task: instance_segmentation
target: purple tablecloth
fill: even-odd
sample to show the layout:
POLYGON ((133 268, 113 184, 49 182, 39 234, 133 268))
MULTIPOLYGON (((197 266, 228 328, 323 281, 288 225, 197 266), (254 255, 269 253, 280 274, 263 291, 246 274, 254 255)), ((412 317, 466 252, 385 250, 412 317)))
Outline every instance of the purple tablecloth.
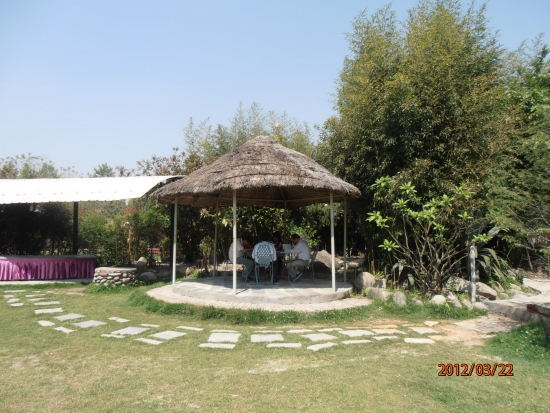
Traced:
POLYGON ((48 280, 80 278, 92 278, 96 267, 96 258, 92 255, 86 255, 76 256, 12 256, 0 257, 0 281, 48 280))

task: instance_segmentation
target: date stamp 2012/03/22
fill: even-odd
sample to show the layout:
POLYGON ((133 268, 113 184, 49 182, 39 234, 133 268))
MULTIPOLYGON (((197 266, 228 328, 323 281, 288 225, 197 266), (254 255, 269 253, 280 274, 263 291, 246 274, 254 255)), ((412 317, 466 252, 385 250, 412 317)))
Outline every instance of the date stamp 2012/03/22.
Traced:
POLYGON ((514 376, 513 371, 513 364, 493 363, 495 364, 484 364, 472 363, 471 365, 463 363, 462 364, 457 363, 453 364, 437 364, 440 369, 438 376, 461 376, 470 377, 474 375, 481 376, 492 376, 509 377, 514 376))

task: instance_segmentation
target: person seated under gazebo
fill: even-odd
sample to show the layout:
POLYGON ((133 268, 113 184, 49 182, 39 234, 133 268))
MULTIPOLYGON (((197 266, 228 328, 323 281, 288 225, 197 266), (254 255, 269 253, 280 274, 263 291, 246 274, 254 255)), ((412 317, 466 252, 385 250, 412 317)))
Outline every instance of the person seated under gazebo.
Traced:
POLYGON ((277 256, 275 248, 273 244, 269 240, 270 238, 269 233, 262 233, 260 237, 261 241, 257 244, 255 246, 252 253, 252 258, 257 262, 257 256, 258 250, 260 246, 265 245, 270 249, 273 266, 274 282, 276 282, 279 280, 278 273, 279 269, 277 265, 277 256))
POLYGON ((301 239, 298 234, 294 234, 291 236, 291 240, 294 245, 294 248, 284 250, 285 254, 297 254, 297 259, 289 262, 286 265, 287 270, 292 281, 296 281, 302 276, 302 272, 297 269, 307 267, 310 259, 310 249, 306 241, 301 239))
MULTIPOLYGON (((252 244, 252 238, 249 236, 243 236, 242 239, 236 239, 237 249, 237 264, 243 264, 245 268, 243 272, 242 277, 244 281, 250 281, 248 277, 250 276, 254 268, 254 261, 244 256, 244 253, 253 251, 252 244)), ((232 243, 229 248, 229 262, 233 264, 233 256, 234 244, 232 243)))

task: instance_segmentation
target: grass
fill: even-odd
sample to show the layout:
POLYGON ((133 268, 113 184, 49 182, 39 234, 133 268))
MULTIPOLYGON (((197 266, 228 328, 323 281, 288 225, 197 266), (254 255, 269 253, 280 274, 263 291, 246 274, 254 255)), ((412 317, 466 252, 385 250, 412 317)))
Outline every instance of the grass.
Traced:
POLYGON ((149 313, 154 313, 166 315, 177 315, 196 320, 216 320, 230 324, 243 325, 259 325, 264 324, 268 325, 309 324, 332 324, 344 322, 351 322, 388 317, 405 317, 410 321, 430 319, 464 319, 471 318, 486 314, 484 310, 475 310, 458 309, 448 305, 439 306, 432 304, 427 304, 422 307, 415 305, 410 302, 405 306, 399 307, 390 300, 386 301, 374 300, 373 305, 342 310, 324 311, 312 314, 300 313, 295 311, 273 312, 258 310, 250 310, 228 309, 209 307, 202 307, 186 304, 172 304, 153 299, 146 294, 147 288, 136 288, 129 294, 129 304, 134 307, 139 307, 149 313))
MULTIPOLYGON (((113 316, 131 319, 134 326, 143 323, 162 325, 162 330, 174 330, 181 324, 206 328, 204 332, 190 332, 184 337, 154 347, 131 339, 108 339, 100 336, 127 325, 114 323, 64 334, 36 323, 40 319, 52 320, 68 328, 73 328, 72 321, 58 322, 48 315, 36 316, 29 301, 22 307, 14 308, 7 305, 1 295, 9 287, 0 288, 0 381, 0 412, 176 412, 189 411, 224 412, 351 411, 409 412, 474 411, 547 411, 547 402, 550 391, 550 366, 547 358, 537 355, 542 352, 540 325, 531 325, 491 340, 486 347, 439 342, 431 346, 412 346, 401 341, 391 342, 384 341, 352 346, 339 345, 316 353, 306 350, 308 340, 296 334, 295 341, 302 343, 302 349, 266 349, 264 345, 251 343, 250 336, 257 329, 256 322, 265 316, 252 312, 230 315, 211 309, 199 310, 167 306, 162 310, 147 308, 152 303, 144 297, 145 288, 129 289, 114 293, 90 293, 89 289, 50 286, 51 297, 60 301, 64 311, 87 315, 91 319, 104 321, 113 316), (500 361, 514 363, 515 377, 438 377, 438 363, 491 363, 500 361), (242 334, 236 349, 226 351, 203 349, 197 346, 206 341, 211 328, 233 328, 242 334), (250 319, 238 321, 248 313, 250 319)), ((376 302, 363 311, 350 314, 331 312, 277 325, 291 325, 361 327, 382 323, 401 324, 437 317, 445 324, 445 312, 427 307, 416 311, 395 308, 389 303, 376 302)), ((28 290, 40 290, 29 285, 28 290)), ((450 316, 462 316, 451 311, 450 316)), ((284 323, 281 318, 273 323, 284 323)))

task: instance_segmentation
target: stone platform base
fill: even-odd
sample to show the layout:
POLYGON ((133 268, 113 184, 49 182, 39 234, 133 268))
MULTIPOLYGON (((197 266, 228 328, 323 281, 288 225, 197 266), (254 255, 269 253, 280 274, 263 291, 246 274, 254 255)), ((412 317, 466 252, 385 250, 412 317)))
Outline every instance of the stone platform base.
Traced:
POLYGON ((222 276, 177 282, 172 288, 173 294, 214 301, 243 303, 272 304, 308 304, 328 302, 347 298, 352 288, 351 284, 336 282, 336 292, 332 291, 330 280, 303 278, 294 284, 286 281, 281 281, 272 288, 269 281, 260 282, 257 287, 255 282, 244 283, 238 280, 237 287, 237 295, 233 291, 233 278, 228 276, 222 276))

